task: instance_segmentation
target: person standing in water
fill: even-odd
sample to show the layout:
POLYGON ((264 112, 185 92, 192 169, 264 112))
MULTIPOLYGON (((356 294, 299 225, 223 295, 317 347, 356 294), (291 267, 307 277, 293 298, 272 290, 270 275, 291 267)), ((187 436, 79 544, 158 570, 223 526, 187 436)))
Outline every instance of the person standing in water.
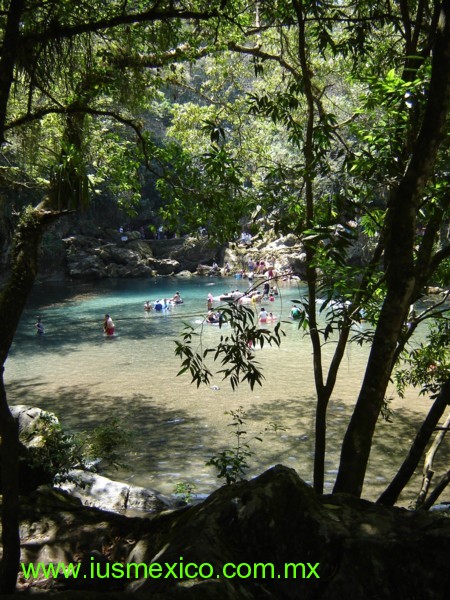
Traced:
POLYGON ((110 336, 114 335, 115 327, 113 322, 109 314, 105 314, 105 316, 103 324, 104 333, 108 336, 110 336))
POLYGON ((37 321, 35 325, 36 329, 36 333, 39 335, 43 335, 44 333, 44 327, 41 321, 41 317, 37 317, 37 321))

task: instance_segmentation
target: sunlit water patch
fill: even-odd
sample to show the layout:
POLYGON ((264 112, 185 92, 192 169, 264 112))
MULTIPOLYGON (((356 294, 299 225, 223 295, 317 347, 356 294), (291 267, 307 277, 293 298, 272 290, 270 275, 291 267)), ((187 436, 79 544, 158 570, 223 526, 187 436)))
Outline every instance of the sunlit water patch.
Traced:
MULTIPOLYGON (((219 378, 200 388, 191 384, 189 375, 176 376, 181 366, 173 351, 185 323, 200 327, 205 316, 208 293, 217 297, 238 287, 244 291, 249 283, 232 279, 191 279, 158 278, 145 281, 122 280, 81 284, 48 284, 37 286, 24 313, 6 365, 6 378, 10 403, 31 405, 55 412, 64 427, 74 430, 91 429, 112 415, 118 417, 126 428, 133 432, 126 468, 108 475, 171 494, 178 481, 194 482, 199 493, 209 492, 220 484, 212 467, 206 467, 205 462, 214 454, 234 444, 235 438, 227 412, 243 406, 247 412, 247 440, 255 454, 250 459, 251 475, 280 462, 292 467, 307 481, 311 481, 314 434, 314 389, 309 338, 288 318, 292 300, 305 293, 302 284, 286 283, 281 285, 280 295, 266 307, 279 317, 286 335, 280 348, 268 347, 254 351, 264 370, 264 385, 251 391, 245 384, 235 391, 219 378), (171 297, 179 290, 185 302, 161 314, 143 311, 144 302, 171 297), (109 313, 116 324, 116 336, 106 340, 102 331, 103 315, 109 313), (46 328, 44 337, 36 335, 34 325, 39 314, 46 328), (270 422, 287 428, 276 433, 263 431, 270 422), (262 433, 263 442, 252 438, 262 433)), ((365 493, 369 497, 375 497, 395 471, 429 402, 413 393, 405 401, 395 400, 391 407, 397 411, 393 424, 380 422, 365 493)), ((326 467, 326 490, 331 491, 339 461, 340 442, 356 398, 368 350, 357 346, 350 346, 345 357, 329 411, 329 431, 326 467)), ((204 346, 213 345, 220 337, 219 327, 204 325, 202 340, 204 346)), ((333 347, 324 346, 325 359, 329 361, 333 347)), ((417 488, 417 480, 409 493, 411 498, 417 488)))

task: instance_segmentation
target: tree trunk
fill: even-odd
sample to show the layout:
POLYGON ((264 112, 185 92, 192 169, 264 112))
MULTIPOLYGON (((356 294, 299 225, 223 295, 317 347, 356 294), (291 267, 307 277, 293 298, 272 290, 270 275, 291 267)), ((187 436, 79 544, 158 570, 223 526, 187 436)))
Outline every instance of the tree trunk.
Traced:
POLYGON ((440 392, 433 404, 425 420, 422 424, 411 447, 405 460, 397 473, 386 489, 381 495, 377 501, 377 503, 391 506, 395 504, 401 492, 407 484, 416 469, 434 430, 446 408, 450 403, 450 379, 442 387, 440 392))
POLYGON ((419 506, 420 510, 427 510, 433 506, 446 487, 450 484, 450 470, 448 470, 441 479, 433 491, 420 507, 419 506))
MULTIPOLYGON (((396 348, 408 310, 418 284, 423 278, 423 273, 414 263, 414 250, 417 213, 425 186, 431 175, 438 151, 443 138, 449 108, 450 92, 450 0, 445 0, 442 4, 432 61, 432 72, 426 110, 415 148, 407 169, 397 188, 392 192, 388 205, 385 230, 386 238, 385 262, 387 293, 382 308, 360 393, 342 445, 340 465, 334 491, 360 496, 362 489, 374 432, 391 373, 396 348)), ((427 263, 422 258, 421 264, 427 263)))
POLYGON ((19 44, 20 30, 20 22, 24 8, 25 0, 11 0, 8 12, 2 48, 1 47, 0 70, 0 144, 5 143, 4 130, 11 86, 14 79, 14 71, 19 44))
MULTIPOLYGON (((307 264, 306 273, 306 279, 308 287, 308 309, 309 333, 313 350, 313 365, 315 385, 317 396, 317 404, 315 420, 315 438, 313 483, 315 491, 323 494, 325 453, 326 447, 326 415, 329 398, 324 387, 321 345, 317 322, 316 290, 317 280, 317 272, 313 262, 316 249, 309 241, 305 246, 306 260, 307 264)), ((306 124, 303 149, 303 153, 305 164, 305 176, 306 228, 313 228, 315 208, 314 203, 314 141, 313 137, 315 121, 315 109, 310 66, 308 60, 306 44, 305 9, 302 0, 293 0, 292 4, 297 16, 298 26, 298 56, 300 64, 306 102, 306 124)))
POLYGON ((438 433, 426 454, 423 469, 423 475, 422 484, 416 503, 416 508, 421 508, 425 502, 432 479, 434 475, 433 464, 434 458, 447 432, 450 425, 450 415, 449 413, 442 429, 438 433))
POLYGON ((20 558, 19 515, 19 505, 18 454, 19 450, 18 427, 9 409, 6 399, 6 393, 3 378, 3 367, 1 367, 0 388, 0 425, 1 447, 1 482, 2 504, 2 538, 3 556, 0 568, 0 594, 12 594, 15 589, 20 558))
POLYGON ((0 433, 2 442, 1 463, 2 503, 2 534, 3 556, 0 572, 0 594, 14 593, 20 558, 19 513, 18 449, 19 445, 17 425, 9 409, 3 378, 4 365, 23 310, 34 283, 38 267, 38 254, 43 233, 48 225, 60 215, 39 208, 35 209, 26 209, 19 223, 15 237, 11 274, 0 295, 0 364, 1 371, 0 390, 0 433))
POLYGON ((339 470, 334 490, 336 492, 345 492, 360 496, 375 427, 381 409, 391 372, 391 362, 409 305, 408 297, 399 298, 396 302, 392 295, 387 296, 380 316, 359 397, 343 441, 339 470))

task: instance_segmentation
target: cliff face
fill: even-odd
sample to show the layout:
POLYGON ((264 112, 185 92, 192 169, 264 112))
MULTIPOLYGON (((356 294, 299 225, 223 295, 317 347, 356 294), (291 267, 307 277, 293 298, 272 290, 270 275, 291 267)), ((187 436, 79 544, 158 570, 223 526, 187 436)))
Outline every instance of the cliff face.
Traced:
POLYGON ((132 278, 199 273, 204 274, 209 272, 214 261, 222 268, 228 262, 232 273, 247 269, 249 260, 256 262, 263 261, 274 266, 278 271, 288 270, 298 274, 303 273, 305 255, 299 242, 291 236, 270 241, 266 238, 254 239, 249 243, 234 242, 221 246, 204 237, 189 237, 155 240, 144 239, 139 231, 123 231, 93 227, 88 232, 69 235, 61 238, 54 234, 47 239, 41 263, 40 277, 45 278, 51 276, 75 278, 81 280, 115 278, 132 278))
MULTIPOLYGON (((64 237, 55 252, 45 252, 41 262, 40 276, 44 278, 56 273, 62 278, 67 277, 83 280, 113 278, 131 278, 150 277, 160 275, 176 275, 183 271, 195 272, 201 263, 211 264, 214 260, 219 261, 223 253, 223 249, 207 239, 184 238, 156 240, 143 239, 141 233, 136 231, 119 231, 115 229, 97 228, 87 234, 77 234, 64 237), (55 269, 55 263, 60 267, 55 269)), ((55 239, 52 244, 57 245, 55 239)))
MULTIPOLYGON (((199 505, 143 518, 129 518, 82 507, 55 492, 40 491, 30 500, 24 502, 22 524, 22 560, 27 563, 48 562, 81 562, 79 577, 60 578, 39 584, 59 590, 108 591, 112 599, 114 589, 133 598, 172 599, 265 599, 340 600, 349 597, 353 600, 441 600, 450 597, 450 573, 447 565, 450 548, 450 520, 431 514, 384 507, 350 497, 335 495, 319 497, 291 469, 278 465, 253 480, 220 488, 199 505), (128 577, 112 577, 113 567, 126 570, 126 564, 139 564, 140 573, 136 574, 133 566, 128 577), (155 578, 143 572, 150 567, 155 578)), ((29 587, 33 582, 21 579, 22 588, 29 587)))
MULTIPOLYGON (((74 225, 65 217, 43 239, 39 277, 43 279, 66 279, 93 280, 109 278, 134 278, 198 273, 207 274, 215 261, 222 270, 228 262, 231 274, 242 270, 247 271, 249 259, 256 263, 261 261, 272 266, 279 272, 288 271, 301 277, 305 275, 305 253, 301 241, 293 234, 275 238, 273 232, 267 232, 245 241, 240 240, 232 241, 225 245, 219 245, 205 236, 196 237, 192 236, 168 239, 146 239, 141 231, 119 231, 119 228, 103 227, 87 222, 74 225)), ((356 244, 348 252, 349 263, 359 263, 365 249, 356 244)))

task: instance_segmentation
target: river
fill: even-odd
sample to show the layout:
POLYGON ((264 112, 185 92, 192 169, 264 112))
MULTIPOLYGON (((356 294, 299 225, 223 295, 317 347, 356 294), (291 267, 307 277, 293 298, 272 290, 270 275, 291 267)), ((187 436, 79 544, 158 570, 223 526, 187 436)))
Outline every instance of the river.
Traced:
MULTIPOLYGON (((309 483, 312 475, 314 410, 315 403, 309 338, 288 318, 292 300, 305 292, 301 284, 289 282, 280 284, 280 294, 269 306, 282 322, 286 335, 280 347, 265 347, 255 353, 264 370, 265 383, 251 391, 245 384, 234 392, 228 383, 216 378, 209 386, 192 386, 188 373, 177 377, 181 362, 174 355, 175 342, 186 323, 200 327, 205 314, 208 293, 217 296, 238 287, 243 291, 249 283, 229 278, 214 278, 126 280, 63 284, 51 283, 36 285, 25 310, 6 364, 5 376, 9 402, 39 407, 56 413, 63 427, 73 431, 88 430, 115 415, 132 434, 126 468, 106 473, 113 478, 171 493, 179 481, 195 484, 197 493, 208 493, 221 484, 213 468, 204 466, 209 457, 236 443, 227 411, 244 407, 247 417, 247 440, 254 454, 249 458, 251 476, 279 462, 292 467, 309 483), (147 313, 143 310, 144 301, 171 296, 178 290, 185 301, 165 314, 147 313), (116 337, 106 340, 102 332, 103 313, 110 313, 116 325, 116 337), (42 318, 46 335, 37 336, 34 325, 39 314, 42 318), (277 423, 287 429, 276 432, 264 431, 269 423, 277 423), (254 439, 262 431, 263 442, 254 439)), ((394 414, 392 423, 379 421, 364 491, 365 498, 375 499, 394 473, 430 403, 412 389, 403 401, 394 394, 391 404, 394 414)), ((349 345, 329 408, 325 490, 331 491, 339 461, 340 442, 355 400, 369 349, 349 345)), ((214 344, 222 333, 217 326, 204 326, 202 341, 203 345, 214 344)), ((420 481, 419 473, 401 498, 405 506, 415 497, 420 481)), ((331 357, 332 343, 324 347, 325 359, 331 357)))

